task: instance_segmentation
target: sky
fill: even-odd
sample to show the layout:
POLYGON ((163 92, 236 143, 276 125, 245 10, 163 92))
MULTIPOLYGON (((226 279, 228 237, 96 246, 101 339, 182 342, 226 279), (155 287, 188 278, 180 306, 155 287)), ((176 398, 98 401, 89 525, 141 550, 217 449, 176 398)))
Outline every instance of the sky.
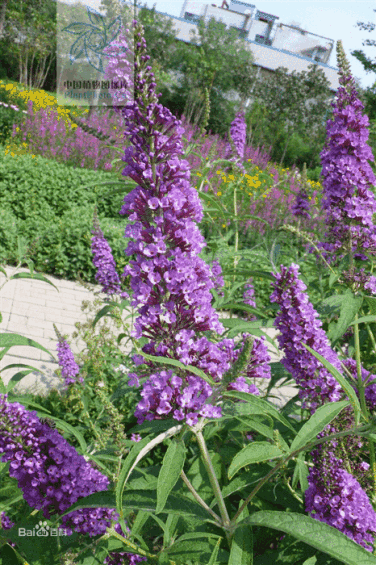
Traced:
MULTIPOLYGON (((376 46, 362 46, 365 39, 376 39, 376 29, 371 32, 361 29, 355 24, 359 22, 376 24, 376 3, 371 0, 360 0, 356 1, 348 0, 265 0, 242 0, 253 4, 259 10, 279 17, 279 22, 290 25, 297 25, 307 31, 336 41, 341 40, 354 77, 358 79, 362 88, 366 88, 373 85, 376 80, 376 74, 372 72, 366 73, 361 63, 349 53, 354 50, 362 50, 368 58, 376 60, 376 46)), ((156 10, 162 12, 179 17, 185 0, 139 0, 142 5, 146 4, 151 9, 155 3, 156 10)), ((100 5, 100 0, 82 0, 83 3, 97 10, 100 5)), ((337 67, 335 46, 328 63, 331 67, 337 67)), ((221 5, 221 0, 203 0, 203 3, 221 5)), ((75 2, 72 0, 62 0, 67 4, 75 2)))

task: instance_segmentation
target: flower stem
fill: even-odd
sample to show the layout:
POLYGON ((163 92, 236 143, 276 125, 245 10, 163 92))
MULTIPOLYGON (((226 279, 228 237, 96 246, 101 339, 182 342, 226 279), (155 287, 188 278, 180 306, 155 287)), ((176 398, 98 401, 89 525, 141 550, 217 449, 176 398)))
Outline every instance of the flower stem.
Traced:
POLYGON ((224 527, 229 544, 231 547, 231 542, 232 532, 228 531, 230 527, 230 519, 224 501, 221 491, 220 486, 217 479, 204 438, 200 430, 194 430, 197 440, 203 459, 204 464, 209 477, 210 482, 219 508, 222 519, 222 527, 224 527))
POLYGON ((196 491, 193 486, 190 482, 188 478, 185 474, 183 470, 182 469, 181 474, 182 479, 191 493, 200 505, 204 507, 212 516, 216 521, 218 526, 221 527, 221 519, 218 515, 214 513, 210 507, 206 504, 196 491))

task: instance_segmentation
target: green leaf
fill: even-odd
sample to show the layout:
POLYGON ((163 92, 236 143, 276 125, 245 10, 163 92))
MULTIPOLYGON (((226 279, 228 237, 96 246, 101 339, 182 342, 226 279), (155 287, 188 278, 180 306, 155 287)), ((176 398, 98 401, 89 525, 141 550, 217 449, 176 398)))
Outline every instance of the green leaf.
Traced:
MULTIPOLYGON (((288 428, 296 434, 296 430, 284 416, 280 414, 278 410, 271 404, 269 402, 250 393, 246 393, 237 391, 231 391, 225 391, 224 396, 227 398, 234 398, 245 401, 255 407, 256 410, 259 409, 263 411, 261 413, 268 414, 288 428)), ((259 413, 261 412, 254 412, 259 413)))
POLYGON ((283 456, 283 452, 275 446, 267 442, 253 442, 241 450, 233 459, 228 470, 228 477, 230 479, 242 468, 248 465, 261 462, 266 461, 283 456))
POLYGON ((358 320, 353 322, 348 325, 350 326, 354 326, 357 322, 358 324, 368 322, 375 323, 376 321, 375 315, 368 315, 358 319, 358 320))
POLYGON ((157 505, 156 512, 158 513, 162 512, 169 495, 179 478, 184 465, 186 454, 185 444, 182 441, 178 442, 173 440, 170 444, 165 454, 160 472, 158 477, 157 490, 157 505))
POLYGON ((345 392, 350 400, 350 401, 353 406, 357 423, 359 423, 359 418, 361 410, 358 398, 355 391, 352 387, 344 378, 337 369, 330 364, 327 360, 304 343, 300 342, 307 350, 317 358, 337 381, 345 392))
MULTIPOLYGON (((232 539, 230 557, 228 565, 253 565, 253 535, 252 528, 247 525, 240 525, 236 529, 232 539)), ((239 517, 238 521, 246 518, 249 514, 248 508, 246 506, 239 517)), ((240 500, 239 507, 243 504, 244 500, 240 500)))
POLYGON ((208 565, 215 565, 216 563, 217 558, 222 538, 219 538, 211 556, 210 561, 209 559, 208 565))
POLYGON ((55 361, 56 361, 55 357, 53 356, 51 352, 33 340, 20 335, 15 333, 4 333, 0 335, 0 347, 7 347, 8 349, 13 346, 31 346, 39 349, 54 357, 55 361))
POLYGON ((41 371, 31 366, 23 364, 10 364, 0 370, 0 372, 7 369, 11 368, 20 367, 24 367, 28 369, 28 370, 21 371, 12 376, 8 383, 6 387, 6 392, 10 392, 15 387, 17 383, 30 373, 30 372, 35 371, 42 372, 40 373, 45 374, 41 371))
POLYGON ((211 385, 215 385, 215 384, 212 378, 207 376, 203 371, 193 366, 189 365, 185 365, 179 361, 165 357, 161 356, 154 356, 146 354, 143 351, 142 356, 147 359, 159 363, 175 366, 185 370, 193 373, 202 378, 211 385))
POLYGON ((110 314, 115 309, 114 302, 103 307, 96 315, 92 324, 92 326, 94 329, 97 323, 100 319, 108 314, 109 317, 114 318, 114 316, 110 314))
POLYGON ((350 290, 349 292, 341 295, 341 304, 340 315, 337 323, 327 332, 327 336, 332 342, 334 344, 340 339, 347 329, 357 313, 362 305, 363 297, 359 296, 355 297, 350 290))
POLYGON ((267 319, 267 316, 266 316, 258 309, 245 304, 241 302, 237 303, 233 303, 225 304, 221 305, 221 309, 241 309, 248 312, 257 314, 261 317, 267 319))
POLYGON ((259 511, 244 519, 239 525, 263 526, 284 532, 320 551, 323 552, 347 565, 376 565, 376 557, 374 555, 333 527, 300 513, 275 511, 259 511))
POLYGON ((55 287, 58 292, 60 292, 60 290, 49 280, 41 274, 37 273, 32 273, 34 274, 24 272, 22 273, 17 273, 9 278, 9 280, 14 279, 35 279, 40 280, 49 284, 55 287))
POLYGON ((339 413, 344 408, 350 405, 349 401, 342 401, 338 402, 331 402, 319 407, 316 411, 298 432, 291 445, 290 452, 297 450, 307 444, 319 434, 339 413))
POLYGON ((179 432, 183 425, 177 425, 159 435, 150 441, 149 437, 145 438, 136 444, 128 455, 123 464, 116 487, 116 507, 119 514, 120 514, 122 505, 122 499, 125 486, 133 469, 141 459, 157 445, 169 437, 171 437, 179 432))

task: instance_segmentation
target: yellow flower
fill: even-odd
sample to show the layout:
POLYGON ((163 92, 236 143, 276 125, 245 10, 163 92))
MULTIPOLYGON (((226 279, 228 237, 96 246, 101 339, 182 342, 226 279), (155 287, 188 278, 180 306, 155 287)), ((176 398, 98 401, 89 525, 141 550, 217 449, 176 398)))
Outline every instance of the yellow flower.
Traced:
POLYGON ((219 191, 218 193, 217 191, 217 196, 221 196, 222 194, 223 193, 219 191))
POLYGON ((226 226, 226 224, 222 224, 222 227, 225 228, 226 226))
POLYGON ((235 179, 234 175, 229 175, 229 179, 233 181, 235 180, 235 179))
POLYGON ((218 170, 217 169, 216 174, 221 174, 221 172, 222 171, 218 170))
POLYGON ((252 196, 252 193, 251 192, 247 193, 251 196, 252 196))
POLYGON ((202 175, 202 174, 197 172, 196 174, 201 177, 202 175))

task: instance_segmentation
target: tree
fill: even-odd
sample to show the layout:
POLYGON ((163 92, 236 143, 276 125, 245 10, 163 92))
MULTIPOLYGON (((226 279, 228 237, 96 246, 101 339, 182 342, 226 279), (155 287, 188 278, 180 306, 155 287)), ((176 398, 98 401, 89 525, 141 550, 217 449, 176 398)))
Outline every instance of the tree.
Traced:
POLYGON ((19 76, 17 80, 31 88, 41 88, 44 82, 53 60, 53 56, 56 49, 56 5, 54 0, 4 0, 1 9, 1 17, 0 30, 2 39, 10 40, 11 51, 18 56, 19 76), (49 57, 48 71, 44 70, 49 57), (37 66, 34 72, 34 62, 37 66))
MULTIPOLYGON (((363 51, 359 50, 355 50, 350 54, 355 57, 359 62, 361 62, 367 74, 370 72, 376 73, 376 58, 374 62, 367 58, 363 51)), ((375 29, 376 25, 371 23, 366 24, 362 22, 357 22, 357 26, 361 29, 365 30, 369 32, 373 31, 375 29)), ((365 45, 372 46, 376 46, 376 41, 367 39, 362 44, 364 47, 365 45)), ((376 12, 376 8, 372 11, 376 12)))
POLYGON ((330 103, 333 97, 330 88, 330 84, 323 71, 317 64, 309 64, 309 71, 303 71, 299 73, 295 71, 288 75, 288 68, 280 67, 268 78, 257 82, 254 92, 255 98, 259 100, 266 109, 268 118, 275 136, 275 141, 281 133, 280 125, 283 124, 286 132, 286 140, 281 159, 282 164, 291 135, 293 131, 308 135, 314 140, 321 139, 323 131, 325 114, 331 108, 330 103))
POLYGON ((238 37, 238 32, 234 29, 228 31, 224 23, 218 22, 212 17, 206 25, 204 18, 200 18, 198 25, 198 36, 193 29, 190 43, 179 42, 173 58, 173 68, 183 76, 180 92, 189 92, 190 96, 186 97, 184 114, 196 112, 194 121, 198 122, 198 116, 203 110, 205 89, 209 93, 211 105, 213 101, 212 90, 221 97, 230 90, 238 93, 242 101, 246 99, 249 91, 255 80, 256 71, 252 65, 254 59, 252 53, 246 48, 243 40, 238 37))

